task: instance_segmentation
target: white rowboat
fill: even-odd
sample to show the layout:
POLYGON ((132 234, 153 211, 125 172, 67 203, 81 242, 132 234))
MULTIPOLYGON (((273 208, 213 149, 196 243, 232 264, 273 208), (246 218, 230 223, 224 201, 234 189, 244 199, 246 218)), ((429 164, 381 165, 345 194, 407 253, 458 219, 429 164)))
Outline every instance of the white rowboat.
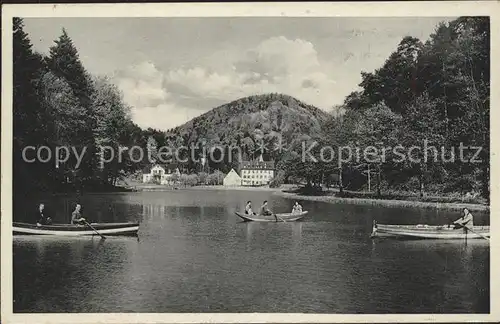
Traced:
MULTIPOLYGON (((45 225, 39 225, 26 223, 14 222, 13 225, 13 235, 44 235, 69 236, 98 235, 93 229, 86 225, 63 224, 45 225)), ((102 235, 137 235, 139 228, 139 223, 93 223, 89 224, 102 235)))

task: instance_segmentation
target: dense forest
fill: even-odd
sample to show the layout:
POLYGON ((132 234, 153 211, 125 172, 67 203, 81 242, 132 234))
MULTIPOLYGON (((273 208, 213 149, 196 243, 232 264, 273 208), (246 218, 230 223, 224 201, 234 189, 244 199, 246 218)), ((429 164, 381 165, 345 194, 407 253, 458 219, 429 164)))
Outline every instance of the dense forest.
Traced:
MULTIPOLYGON (((127 147, 137 145, 154 150, 162 146, 210 147, 216 145, 239 147, 245 161, 261 155, 276 162, 278 171, 272 185, 277 186, 285 182, 303 183, 313 187, 327 184, 339 187, 341 193, 369 189, 379 196, 392 190, 413 192, 422 196, 428 193, 471 193, 489 197, 489 142, 490 42, 489 19, 481 17, 462 17, 446 24, 440 24, 425 43, 415 37, 405 37, 380 68, 372 72, 362 72, 359 90, 352 92, 339 108, 343 114, 329 114, 287 95, 269 94, 243 98, 216 108, 176 128, 165 131, 139 128, 131 119, 130 110, 117 87, 105 77, 91 76, 81 62, 72 40, 64 30, 46 57, 34 51, 28 35, 24 32, 22 19, 14 18, 14 189, 17 196, 36 191, 59 191, 74 188, 89 190, 116 183, 117 179, 139 172, 148 162, 134 163, 125 154, 123 160, 99 165, 98 146, 127 147), (311 152, 317 155, 322 147, 362 149, 371 146, 422 146, 424 140, 436 148, 446 147, 447 157, 452 147, 467 146, 482 147, 479 163, 465 163, 461 161, 428 160, 395 162, 390 151, 386 160, 374 161, 363 158, 355 161, 303 161, 301 152, 304 144, 319 143, 311 152), (58 165, 52 163, 25 163, 21 151, 28 145, 54 148, 60 146, 88 147, 83 161, 77 169, 74 157, 58 165)), ((226 172, 237 166, 236 159, 228 160, 227 155, 221 162, 208 161, 209 168, 226 172)), ((186 172, 197 172, 200 162, 189 161, 181 168, 186 172)), ((465 158, 471 158, 475 151, 467 150, 465 158)))
POLYGON ((395 147, 400 145, 406 148, 414 146, 424 148, 424 141, 439 150, 439 159, 434 159, 431 150, 426 160, 423 151, 416 151, 412 160, 394 162, 390 155, 378 161, 362 159, 339 164, 336 159, 333 163, 304 163, 294 152, 284 159, 281 167, 287 175, 303 177, 311 184, 332 181, 338 184, 341 192, 345 189, 355 190, 366 189, 368 171, 372 176, 372 187, 376 196, 381 196, 384 191, 403 190, 423 196, 427 193, 442 194, 451 193, 480 195, 489 200, 490 112, 490 42, 489 17, 461 17, 447 24, 440 24, 425 44, 413 37, 405 37, 394 52, 388 57, 383 66, 371 73, 363 72, 359 91, 355 91, 346 97, 342 107, 346 112, 328 121, 324 128, 324 137, 315 139, 321 144, 315 150, 323 146, 361 148, 370 146, 395 147), (469 147, 460 159, 459 146, 469 147), (441 147, 445 147, 445 160, 441 156, 441 147), (454 147, 455 159, 451 159, 454 147), (481 147, 480 152, 474 147, 481 147))
MULTIPOLYGON (((131 162, 126 156, 119 164, 117 159, 101 167, 98 154, 100 145, 108 145, 114 147, 145 144, 143 131, 131 121, 130 108, 126 105, 118 88, 105 77, 91 76, 81 63, 77 50, 65 30, 52 46, 48 55, 44 56, 34 51, 28 35, 23 31, 23 21, 19 18, 13 18, 13 113, 14 147, 13 158, 14 191, 16 195, 23 196, 32 192, 69 190, 74 188, 89 189, 105 184, 113 184, 119 177, 134 171, 141 167, 131 162), (73 154, 69 154, 69 158, 65 163, 54 164, 56 147, 66 147, 81 152, 86 148, 82 161, 77 167, 77 160, 73 154), (39 158, 35 159, 36 151, 22 151, 29 146, 37 148, 44 147, 49 149, 39 151, 39 158), (22 154, 27 158, 35 162, 26 162, 22 154), (44 163, 39 160, 49 160, 44 163)), ((60 150, 61 160, 66 152, 60 150)))

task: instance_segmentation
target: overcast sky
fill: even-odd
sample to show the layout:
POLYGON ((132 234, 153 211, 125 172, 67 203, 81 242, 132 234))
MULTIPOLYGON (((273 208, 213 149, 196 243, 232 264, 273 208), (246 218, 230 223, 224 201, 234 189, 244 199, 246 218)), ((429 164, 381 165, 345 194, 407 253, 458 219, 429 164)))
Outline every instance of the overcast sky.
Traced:
POLYGON ((153 127, 165 130, 178 125, 219 105, 244 96, 273 92, 284 93, 326 110, 343 102, 345 96, 355 89, 361 80, 360 72, 379 68, 404 36, 411 35, 425 41, 440 21, 448 21, 453 18, 341 18, 30 18, 25 19, 25 31, 28 32, 36 50, 45 53, 65 27, 78 50, 84 66, 94 75, 109 75, 123 92, 125 101, 133 107, 132 119, 142 127, 153 127))

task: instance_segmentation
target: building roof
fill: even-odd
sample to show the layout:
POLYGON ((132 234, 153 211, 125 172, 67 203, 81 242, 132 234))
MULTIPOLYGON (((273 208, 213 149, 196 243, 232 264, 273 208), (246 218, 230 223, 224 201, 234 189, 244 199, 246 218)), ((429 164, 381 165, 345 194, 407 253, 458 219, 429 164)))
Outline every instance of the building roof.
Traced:
POLYGON ((157 164, 149 165, 143 168, 142 172, 146 174, 147 174, 151 173, 151 169, 155 166, 159 166, 163 168, 165 171, 170 170, 172 171, 176 169, 176 168, 180 168, 180 165, 179 165, 175 163, 169 163, 167 164, 157 164))
POLYGON ((231 169, 225 177, 226 178, 234 173, 237 177, 238 175, 238 178, 241 178, 237 171, 233 169, 231 169))
POLYGON ((243 170, 252 170, 259 169, 270 170, 274 170, 275 166, 273 161, 260 161, 256 160, 258 161, 245 161, 241 163, 241 165, 240 169, 243 170))

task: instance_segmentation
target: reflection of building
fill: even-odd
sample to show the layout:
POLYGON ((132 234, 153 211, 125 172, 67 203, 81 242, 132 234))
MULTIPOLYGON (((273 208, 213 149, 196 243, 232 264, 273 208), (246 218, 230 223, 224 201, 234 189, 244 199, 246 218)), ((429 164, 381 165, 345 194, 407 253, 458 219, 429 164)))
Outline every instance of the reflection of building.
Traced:
POLYGON ((252 186, 267 185, 274 177, 275 170, 274 169, 274 162, 270 161, 263 161, 262 155, 258 160, 254 161, 247 162, 243 162, 240 169, 241 171, 242 185, 247 186, 252 186))
POLYGON ((241 186, 242 184, 242 179, 234 169, 231 169, 231 170, 226 176, 223 180, 223 185, 226 186, 241 186))
POLYGON ((149 205, 143 204, 142 207, 142 214, 145 219, 154 217, 152 218, 162 217, 166 215, 168 206, 161 205, 147 204, 149 205))
POLYGON ((149 166, 143 169, 143 183, 173 184, 176 180, 177 182, 180 175, 180 172, 178 166, 174 164, 164 165, 160 165, 158 164, 153 166, 149 166))

